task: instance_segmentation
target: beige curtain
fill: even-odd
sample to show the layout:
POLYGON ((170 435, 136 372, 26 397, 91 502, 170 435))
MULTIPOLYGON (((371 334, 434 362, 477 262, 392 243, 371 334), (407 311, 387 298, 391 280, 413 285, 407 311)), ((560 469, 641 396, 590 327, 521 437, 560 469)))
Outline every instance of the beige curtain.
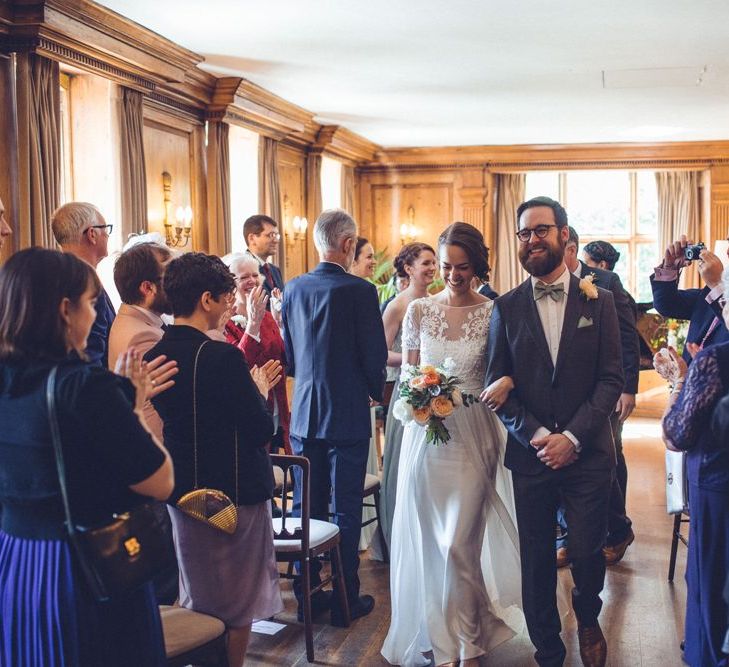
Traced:
POLYGON ((261 136, 259 142, 259 200, 261 211, 275 220, 282 225, 281 212, 280 186, 278 168, 278 142, 271 138, 261 136))
POLYGON ((27 238, 21 240, 22 245, 37 245, 51 248, 56 247, 51 228, 51 215, 60 203, 61 180, 60 175, 60 91, 58 62, 33 54, 18 54, 16 63, 18 105, 19 165, 21 174, 27 168, 28 180, 21 179, 19 186, 19 216, 27 215, 30 223, 27 238))
POLYGON ((208 206, 208 217, 209 253, 222 256, 230 252, 232 247, 231 240, 230 168, 229 163, 229 125, 221 121, 210 121, 208 125, 208 145, 207 150, 208 184, 207 194, 208 206))
MULTIPOLYGON (((668 245, 684 234, 697 243, 700 238, 699 193, 700 171, 670 171, 668 172, 656 172, 656 178, 658 202, 658 245, 660 258, 668 245)), ((683 288, 699 287, 700 283, 695 262, 682 271, 681 284, 683 288)))
POLYGON ((494 181, 496 197, 496 210, 495 251, 491 253, 492 261, 492 283, 494 288, 499 294, 503 294, 514 288, 526 278, 526 274, 520 264, 517 253, 518 243, 515 234, 517 228, 516 211, 519 205, 524 201, 526 178, 525 174, 495 174, 494 181))
POLYGON ((341 186, 341 205, 344 210, 354 217, 355 213, 354 208, 354 201, 355 195, 354 191, 355 185, 355 175, 353 166, 342 165, 341 186))
POLYGON ((123 87, 120 105, 120 154, 122 237, 125 241, 130 233, 142 233, 147 231, 147 201, 145 159, 143 137, 143 96, 140 92, 123 87))

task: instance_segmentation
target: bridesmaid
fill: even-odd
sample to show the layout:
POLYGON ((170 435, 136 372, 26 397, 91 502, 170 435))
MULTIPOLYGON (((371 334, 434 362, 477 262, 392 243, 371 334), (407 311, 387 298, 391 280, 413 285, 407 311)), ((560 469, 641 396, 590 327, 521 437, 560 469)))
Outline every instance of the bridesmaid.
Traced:
MULTIPOLYGON (((397 277, 409 279, 409 285, 388 304, 383 314, 383 320, 388 348, 388 368, 400 368, 402 363, 401 346, 401 333, 402 323, 409 304, 414 300, 428 295, 427 289, 434 279, 437 269, 436 257, 432 247, 425 243, 415 242, 404 246, 393 261, 397 277)), ((383 457, 383 474, 380 501, 380 510, 383 532, 389 550, 392 520, 395 504, 400 448, 403 432, 403 424, 392 415, 393 407, 399 394, 399 382, 396 382, 389 405, 385 431, 385 445, 383 457)), ((375 558, 382 559, 382 554, 372 553, 375 558)))

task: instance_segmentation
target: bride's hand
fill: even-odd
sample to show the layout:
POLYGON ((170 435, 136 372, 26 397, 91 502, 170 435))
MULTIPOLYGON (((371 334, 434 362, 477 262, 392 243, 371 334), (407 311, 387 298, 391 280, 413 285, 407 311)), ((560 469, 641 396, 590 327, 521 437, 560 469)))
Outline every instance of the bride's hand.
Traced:
POLYGON ((506 401, 510 392, 514 389, 515 385, 511 376, 504 376, 490 384, 480 395, 480 402, 485 404, 494 411, 500 409, 506 401))

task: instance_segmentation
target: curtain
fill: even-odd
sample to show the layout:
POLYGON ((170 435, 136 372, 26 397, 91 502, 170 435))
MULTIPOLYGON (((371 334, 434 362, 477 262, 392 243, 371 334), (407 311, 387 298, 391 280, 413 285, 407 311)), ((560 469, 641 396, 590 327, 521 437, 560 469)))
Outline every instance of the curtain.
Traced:
MULTIPOLYGON (((699 193, 700 171, 670 171, 668 172, 656 172, 656 178, 658 202, 658 245, 660 258, 668 245, 685 233, 691 241, 698 242, 700 236, 699 193)), ((684 288, 700 287, 700 283, 696 263, 692 263, 682 271, 681 284, 684 288)))
POLYGON ((27 213, 30 224, 28 244, 52 248, 56 247, 51 228, 51 216, 60 203, 61 178, 60 165, 60 97, 59 66, 57 62, 35 54, 18 55, 17 66, 19 116, 24 115, 19 121, 20 151, 28 150, 21 162, 27 157, 28 181, 20 187, 21 204, 19 214, 27 213), (22 135, 27 129, 27 143, 23 146, 22 135))
POLYGON ((278 168, 278 143, 275 139, 261 136, 259 142, 259 199, 261 210, 264 214, 274 219, 277 223, 282 224, 280 186, 278 168))
POLYGON ((354 204, 355 192, 354 194, 355 180, 354 167, 342 164, 341 181, 341 207, 354 218, 354 204))
POLYGON ((231 252, 231 215, 230 192, 229 139, 229 125, 221 121, 210 121, 208 125, 208 143, 207 150, 208 184, 207 194, 208 206, 208 216, 209 252, 221 256, 231 252))
POLYGON ((524 200, 525 194, 526 174, 510 174, 495 174, 494 181, 496 196, 496 210, 495 253, 491 254, 491 263, 495 270, 492 273, 492 281, 494 289, 500 294, 505 293, 515 287, 527 277, 520 263, 517 255, 518 243, 515 233, 517 229, 516 211, 518 207, 524 200))
POLYGON ((130 233, 142 233, 147 231, 147 193, 144 146, 143 141, 143 96, 140 92, 123 87, 120 108, 120 157, 122 232, 122 237, 125 241, 130 233))

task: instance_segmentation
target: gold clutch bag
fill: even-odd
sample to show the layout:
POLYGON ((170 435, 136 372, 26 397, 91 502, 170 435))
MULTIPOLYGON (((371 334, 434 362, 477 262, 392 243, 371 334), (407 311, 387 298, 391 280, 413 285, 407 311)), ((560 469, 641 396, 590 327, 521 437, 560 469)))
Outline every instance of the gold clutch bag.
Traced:
POLYGON ((183 495, 178 501, 176 505, 178 509, 189 516, 205 523, 228 534, 233 534, 237 526, 237 508, 226 494, 221 491, 214 489, 203 488, 193 490, 183 495))
POLYGON ((198 488, 197 415, 197 400, 196 395, 198 362, 201 350, 208 341, 204 341, 199 347, 194 360, 193 377, 193 436, 194 458, 194 489, 182 495, 176 504, 177 509, 191 517, 207 524, 212 527, 228 534, 233 534, 237 527, 237 507, 239 503, 238 474, 239 470, 238 451, 238 436, 236 427, 234 438, 234 468, 236 499, 235 505, 223 491, 209 488, 198 488))

